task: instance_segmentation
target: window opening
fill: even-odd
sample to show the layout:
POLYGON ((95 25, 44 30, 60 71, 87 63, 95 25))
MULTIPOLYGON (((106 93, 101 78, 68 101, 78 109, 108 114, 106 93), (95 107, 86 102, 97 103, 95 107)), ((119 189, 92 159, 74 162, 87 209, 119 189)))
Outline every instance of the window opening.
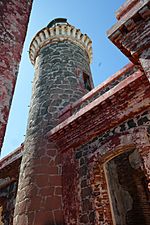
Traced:
POLYGON ((92 90, 91 85, 90 78, 87 74, 83 72, 83 78, 85 90, 86 88, 89 92, 90 91, 92 90))

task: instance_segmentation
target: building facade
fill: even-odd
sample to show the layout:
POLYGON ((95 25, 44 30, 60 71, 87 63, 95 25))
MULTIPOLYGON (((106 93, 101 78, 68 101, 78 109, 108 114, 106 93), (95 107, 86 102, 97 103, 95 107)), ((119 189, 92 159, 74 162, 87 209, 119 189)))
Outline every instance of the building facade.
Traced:
POLYGON ((148 225, 150 221, 150 198, 149 194, 150 186, 150 68, 149 50, 150 42, 150 29, 149 25, 150 11, 150 0, 127 0, 116 13, 118 21, 108 32, 108 37, 132 62, 94 89, 90 67, 92 56, 92 44, 89 37, 68 23, 66 19, 60 18, 54 20, 36 34, 31 43, 29 52, 31 61, 35 68, 35 75, 33 85, 26 137, 24 143, 15 151, 0 161, 0 225, 86 225, 148 225))

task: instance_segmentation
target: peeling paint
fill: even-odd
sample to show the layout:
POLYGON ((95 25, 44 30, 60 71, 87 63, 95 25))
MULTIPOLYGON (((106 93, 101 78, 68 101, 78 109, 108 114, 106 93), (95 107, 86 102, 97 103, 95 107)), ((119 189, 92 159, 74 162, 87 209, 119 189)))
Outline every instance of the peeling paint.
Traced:
POLYGON ((0 37, 1 46, 0 47, 0 148, 2 147, 3 141, 4 136, 10 109, 11 103, 13 97, 18 71, 19 64, 20 62, 23 45, 25 38, 28 22, 32 4, 32 0, 26 2, 22 0, 18 2, 14 0, 9 1, 5 0, 1 2, 0 17, 1 22, 0 27, 1 32, 0 37))

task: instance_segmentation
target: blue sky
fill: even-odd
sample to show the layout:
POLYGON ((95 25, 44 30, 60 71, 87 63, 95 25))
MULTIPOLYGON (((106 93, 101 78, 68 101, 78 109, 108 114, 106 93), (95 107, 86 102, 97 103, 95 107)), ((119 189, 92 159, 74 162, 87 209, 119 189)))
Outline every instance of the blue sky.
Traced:
POLYGON ((115 11, 123 4, 125 0, 53 0, 34 0, 28 28, 28 30, 24 46, 16 87, 11 109, 8 123, 1 156, 2 157, 19 147, 24 140, 24 136, 26 132, 26 127, 29 108, 31 95, 31 90, 32 82, 34 74, 34 69, 29 60, 28 51, 30 43, 35 34, 41 29, 46 26, 49 22, 55 18, 60 17, 67 18, 68 22, 81 30, 82 33, 86 33, 92 39, 93 45, 93 62, 91 66, 95 87, 101 83, 120 69, 126 64, 128 63, 128 59, 109 41, 107 37, 106 32, 116 21, 115 16, 115 11))

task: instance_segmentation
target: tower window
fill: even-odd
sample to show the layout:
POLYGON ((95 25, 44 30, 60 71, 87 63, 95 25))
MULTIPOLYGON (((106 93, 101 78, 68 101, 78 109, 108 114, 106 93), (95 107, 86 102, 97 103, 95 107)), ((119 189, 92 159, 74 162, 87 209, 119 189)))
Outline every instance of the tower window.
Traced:
POLYGON ((83 88, 89 91, 93 90, 92 89, 91 80, 89 75, 84 72, 82 72, 84 71, 78 68, 76 70, 76 74, 79 80, 80 84, 82 87, 83 88))
POLYGON ((83 72, 83 78, 85 90, 86 88, 89 92, 90 91, 92 90, 91 85, 89 74, 88 76, 87 74, 83 72))

